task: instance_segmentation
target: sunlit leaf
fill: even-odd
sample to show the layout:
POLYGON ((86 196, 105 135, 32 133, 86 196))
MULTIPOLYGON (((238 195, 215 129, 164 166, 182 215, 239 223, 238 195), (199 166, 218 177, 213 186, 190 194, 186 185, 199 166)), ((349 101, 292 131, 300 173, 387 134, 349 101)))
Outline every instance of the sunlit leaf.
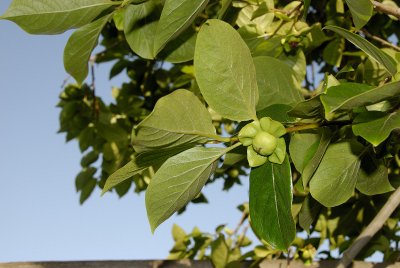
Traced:
POLYGON ((116 3, 109 0, 71 0, 67 1, 63 0, 13 0, 7 11, 0 17, 0 19, 6 19, 14 22, 27 32, 33 34, 56 34, 61 33, 69 29, 77 28, 86 25, 96 18, 100 13, 116 4, 116 3))
POLYGON ((258 92, 255 67, 249 49, 236 30, 226 23, 219 20, 212 19, 204 23, 198 35, 196 45, 194 62, 196 78, 202 94, 209 105, 218 113, 226 118, 238 121, 243 121, 251 119, 256 119, 256 105, 258 101, 258 92))

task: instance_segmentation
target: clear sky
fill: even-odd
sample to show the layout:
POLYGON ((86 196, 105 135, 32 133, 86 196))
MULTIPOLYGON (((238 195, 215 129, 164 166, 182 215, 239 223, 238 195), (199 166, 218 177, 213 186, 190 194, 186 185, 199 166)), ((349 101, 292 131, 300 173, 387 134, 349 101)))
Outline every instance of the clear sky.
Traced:
MULTIPOLYGON (((177 223, 189 232, 194 226, 199 226, 202 230, 211 232, 217 224, 228 223, 233 229, 241 215, 234 207, 247 200, 248 182, 244 179, 244 187, 237 187, 228 193, 222 191, 222 182, 206 187, 205 192, 211 203, 207 205, 190 205, 186 213, 181 216, 175 216, 159 227, 152 236, 147 220, 144 202, 144 194, 138 195, 132 192, 120 200, 115 194, 106 194, 103 198, 97 190, 83 206, 79 206, 79 197, 75 190, 74 179, 80 168, 79 162, 81 156, 76 142, 65 143, 65 135, 57 134, 59 109, 55 107, 57 103, 61 85, 67 75, 63 68, 62 52, 70 33, 56 36, 37 36, 29 35, 9 21, 0 21, 0 171, 0 262, 19 261, 130 259, 142 259, 165 258, 173 243, 170 231, 173 223, 177 223)), ((96 66, 96 75, 97 91, 107 100, 111 100, 111 85, 119 86, 124 77, 118 77, 112 81, 107 80, 110 65, 96 66)), ((12 0, 0 0, 0 13, 4 13, 12 0)))

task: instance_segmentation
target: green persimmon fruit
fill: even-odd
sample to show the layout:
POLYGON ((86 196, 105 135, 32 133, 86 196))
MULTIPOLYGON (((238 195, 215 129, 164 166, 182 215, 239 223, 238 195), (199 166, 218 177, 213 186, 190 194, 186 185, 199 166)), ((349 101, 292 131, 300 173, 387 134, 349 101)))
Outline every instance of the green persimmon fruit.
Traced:
POLYGON ((260 166, 267 162, 267 157, 265 156, 263 156, 254 151, 253 147, 252 146, 248 146, 247 149, 247 156, 248 162, 250 167, 255 167, 260 166))
POLYGON ((271 155, 275 150, 276 148, 278 143, 277 138, 270 134, 264 131, 260 131, 262 132, 257 133, 253 140, 253 149, 259 154, 265 156, 271 155))
POLYGON ((257 121, 253 121, 242 128, 239 132, 238 137, 239 141, 244 145, 242 146, 248 146, 252 144, 253 139, 257 134, 257 133, 261 131, 260 123, 257 121))

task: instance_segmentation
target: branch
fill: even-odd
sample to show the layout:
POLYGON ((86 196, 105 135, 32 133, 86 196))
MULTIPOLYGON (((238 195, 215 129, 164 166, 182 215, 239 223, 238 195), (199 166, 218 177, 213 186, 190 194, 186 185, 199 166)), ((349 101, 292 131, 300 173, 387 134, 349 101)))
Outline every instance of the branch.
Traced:
POLYGON ((343 254, 343 256, 336 268, 346 268, 353 260, 357 255, 364 247, 377 232, 381 229, 383 225, 394 211, 398 207, 400 203, 400 186, 389 198, 388 200, 375 217, 372 221, 363 231, 356 239, 352 244, 343 254))
POLYGON ((391 15, 395 17, 400 20, 400 8, 390 7, 392 6, 385 5, 377 1, 372 1, 373 6, 376 11, 387 14, 387 15, 391 15))
POLYGON ((380 43, 384 46, 392 48, 395 50, 400 52, 400 47, 397 46, 377 36, 373 35, 366 30, 364 29, 363 29, 359 31, 359 32, 363 33, 365 36, 376 41, 380 43))

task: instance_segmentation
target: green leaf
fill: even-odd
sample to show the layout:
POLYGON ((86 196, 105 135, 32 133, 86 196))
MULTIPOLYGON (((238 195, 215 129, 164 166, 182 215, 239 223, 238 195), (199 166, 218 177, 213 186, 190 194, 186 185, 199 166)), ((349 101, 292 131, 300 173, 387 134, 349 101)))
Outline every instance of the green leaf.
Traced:
POLYGON ((212 242, 211 247, 211 260, 215 268, 225 268, 227 264, 229 255, 229 250, 228 246, 225 241, 224 235, 220 235, 216 240, 212 242))
POLYGON ((364 93, 372 88, 371 86, 365 84, 353 83, 343 83, 339 85, 331 87, 327 90, 326 94, 321 95, 321 100, 325 110, 325 117, 330 121, 334 116, 334 112, 338 112, 344 110, 348 110, 342 108, 347 107, 349 110, 356 107, 349 107, 346 103, 353 97, 364 93))
POLYGON ((287 156, 282 165, 276 164, 272 164, 268 162, 262 166, 252 169, 250 175, 250 194, 249 198, 251 225, 255 233, 262 239, 266 241, 275 248, 285 250, 289 247, 295 236, 295 225, 291 214, 292 198, 292 185, 290 165, 287 156))
POLYGON ((369 142, 375 146, 377 146, 387 139, 392 131, 400 128, 400 112, 387 113, 376 111, 369 111, 361 113, 354 119, 352 127, 354 134, 362 137, 369 142))
MULTIPOLYGON (((353 109, 353 108, 366 106, 380 102, 387 99, 396 98, 400 93, 400 81, 389 83, 379 87, 374 88, 367 90, 362 89, 367 89, 367 85, 356 85, 354 89, 349 88, 347 92, 338 90, 345 89, 338 86, 338 88, 332 87, 327 91, 327 95, 321 97, 325 99, 327 105, 332 106, 328 108, 331 112, 349 110, 353 109)), ((347 89, 349 85, 347 82, 345 87, 347 89)))
POLYGON ((221 156, 227 152, 231 148, 212 148, 196 147, 185 151, 168 159, 155 174, 148 187, 146 193, 146 205, 147 213, 150 225, 153 232, 159 225, 167 219, 175 212, 179 210, 198 195, 206 182, 212 173, 216 162, 221 156))
POLYGON ((320 99, 320 95, 317 96, 312 98, 301 102, 296 105, 292 110, 288 111, 288 115, 294 117, 304 118, 306 119, 318 117, 322 117, 323 111, 323 106, 320 99))
POLYGON ((166 0, 161 15, 156 31, 154 43, 154 55, 157 55, 164 47, 167 43, 176 37, 187 28, 188 28, 193 21, 200 12, 204 9, 208 2, 208 0, 166 0))
POLYGON ((170 148, 180 146, 186 144, 195 144, 204 143, 216 136, 215 127, 213 126, 211 117, 206 108, 194 94, 187 90, 180 89, 158 100, 151 114, 147 117, 138 125, 134 128, 132 136, 132 142, 136 152, 140 152, 165 148, 170 148))
POLYGON ((306 21, 307 16, 309 8, 311 4, 311 0, 304 0, 304 4, 302 5, 304 5, 302 19, 304 21, 306 21))
POLYGON ((356 27, 356 29, 360 29, 366 25, 372 16, 373 12, 373 6, 371 1, 369 0, 346 0, 346 2, 349 8, 352 15, 353 21, 356 27))
POLYGON ((337 206, 347 201, 353 194, 358 177, 360 173, 361 156, 365 151, 364 147, 356 141, 352 140, 346 140, 335 144, 331 144, 326 151, 325 155, 322 160, 310 182, 310 191, 312 196, 320 203, 327 207, 332 207, 337 206))
POLYGON ((391 75, 396 74, 397 70, 397 66, 395 60, 391 57, 382 51, 371 43, 360 36, 342 28, 333 25, 329 25, 324 27, 324 29, 332 30, 346 39, 358 47, 369 56, 384 66, 391 75))
POLYGON ((255 106, 258 101, 258 92, 255 67, 248 47, 238 33, 228 24, 219 20, 212 19, 204 23, 198 35, 195 52, 194 61, 195 72, 197 81, 202 94, 209 105, 213 109, 222 116, 229 119, 239 121, 245 121, 251 119, 257 120, 255 106))
POLYGON ((292 160, 296 168, 302 175, 303 188, 306 188, 309 181, 320 163, 323 156, 329 144, 332 137, 332 134, 329 128, 326 127, 315 130, 304 131, 293 134, 290 142, 289 149, 292 160))
POLYGON ((362 160, 361 167, 362 176, 359 177, 356 186, 357 190, 366 195, 373 195, 385 193, 394 190, 390 183, 388 179, 388 168, 384 164, 383 160, 377 159, 370 153, 365 156, 362 160))
POLYGON ((86 185, 82 188, 80 196, 80 204, 82 205, 90 196, 95 188, 97 184, 97 180, 92 178, 92 179, 89 180, 86 185))
POLYGON ((91 53, 97 44, 99 36, 103 28, 107 22, 113 14, 110 14, 80 28, 73 33, 69 39, 66 45, 64 52, 64 65, 67 72, 77 81, 80 86, 88 74, 88 63, 91 53))
POLYGON ((156 56, 159 58, 172 63, 180 63, 189 61, 193 60, 197 35, 196 31, 191 28, 189 28, 167 44, 165 48, 156 56))
POLYGON ((102 195, 103 195, 114 187, 123 182, 131 178, 135 175, 141 172, 151 166, 158 168, 163 163, 170 157, 175 155, 185 150, 191 148, 187 146, 180 147, 171 149, 164 149, 158 150, 154 153, 153 151, 139 154, 134 156, 132 160, 109 176, 104 186, 102 191, 102 195))
POLYGON ((321 205, 317 202, 309 195, 307 195, 302 204, 299 214, 299 224, 303 229, 307 231, 307 233, 310 233, 310 227, 313 222, 315 222, 316 218, 318 214, 321 209, 321 205))
POLYGON ((274 120, 283 123, 295 122, 295 118, 291 117, 287 114, 292 108, 293 107, 283 104, 275 104, 270 106, 269 106, 261 110, 257 111, 257 116, 258 118, 269 117, 274 120))
POLYGON ((261 110, 273 104, 282 104, 293 105, 303 100, 299 88, 295 85, 296 77, 294 72, 288 65, 281 61, 272 57, 264 56, 254 58, 254 63, 256 70, 258 90, 259 92, 259 101, 257 105, 257 110, 261 110))
POLYGON ((174 224, 172 230, 172 234, 174 241, 182 241, 187 235, 185 231, 179 226, 176 224, 174 224))
POLYGON ((136 5, 129 5, 126 9, 124 19, 124 33, 127 41, 132 51, 139 55, 141 57, 147 59, 154 59, 155 56, 154 51, 154 40, 157 27, 158 21, 160 17, 162 8, 162 1, 158 0, 152 0, 136 5))
POLYGON ((13 0, 7 11, 0 17, 0 19, 6 19, 14 22, 27 32, 33 34, 59 34, 69 29, 78 28, 89 23, 105 10, 118 4, 109 0, 72 0, 68 1, 62 0, 13 0))

